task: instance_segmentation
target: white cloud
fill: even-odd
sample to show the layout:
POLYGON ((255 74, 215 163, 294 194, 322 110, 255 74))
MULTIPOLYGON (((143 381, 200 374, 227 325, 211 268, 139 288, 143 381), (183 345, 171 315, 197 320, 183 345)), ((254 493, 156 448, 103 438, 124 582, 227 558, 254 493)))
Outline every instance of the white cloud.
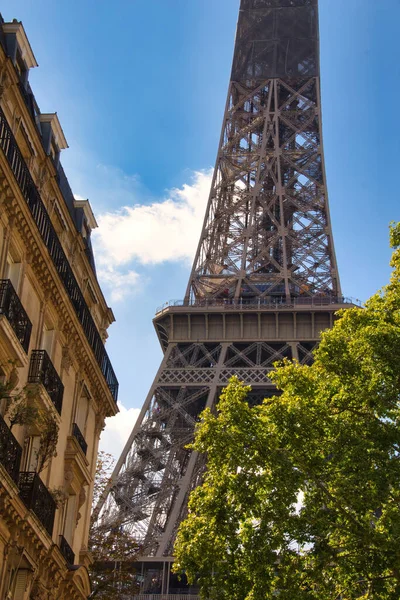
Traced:
POLYGON ((106 419, 106 425, 101 435, 100 440, 99 450, 111 454, 117 459, 118 459, 133 428, 140 412, 140 409, 136 408, 126 408, 120 403, 118 404, 120 411, 117 415, 106 419))
POLYGON ((95 214, 97 215, 108 210, 112 207, 116 209, 139 201, 148 194, 137 175, 128 174, 118 167, 100 163, 86 151, 81 151, 78 146, 71 155, 67 155, 63 162, 70 183, 76 199, 89 199, 95 214))
POLYGON ((304 504, 304 492, 305 491, 299 490, 296 503, 294 506, 294 512, 297 514, 299 514, 304 504))
POLYGON ((194 172, 192 182, 171 190, 159 201, 154 201, 150 204, 134 203, 134 191, 130 192, 131 202, 118 210, 102 214, 97 217, 99 227, 93 234, 99 278, 102 284, 111 291, 111 300, 115 302, 122 299, 128 294, 134 291, 138 276, 134 268, 127 268, 129 264, 153 265, 165 262, 183 261, 190 262, 193 258, 200 234, 211 183, 212 171, 194 172))
POLYGON ((109 290, 109 294, 111 302, 114 303, 121 301, 128 295, 133 294, 136 289, 136 285, 139 277, 139 274, 132 270, 123 273, 121 270, 116 270, 110 260, 110 265, 102 261, 97 268, 97 275, 102 285, 109 290))

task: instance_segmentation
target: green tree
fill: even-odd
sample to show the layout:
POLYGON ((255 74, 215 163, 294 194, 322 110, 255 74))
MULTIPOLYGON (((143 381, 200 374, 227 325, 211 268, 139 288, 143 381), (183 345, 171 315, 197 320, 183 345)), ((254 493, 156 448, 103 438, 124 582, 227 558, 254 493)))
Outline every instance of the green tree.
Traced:
POLYGON ((37 473, 41 473, 46 467, 53 457, 57 456, 57 446, 59 431, 59 426, 53 415, 42 409, 39 408, 35 425, 35 426, 40 432, 39 437, 40 437, 37 455, 37 464, 36 469, 37 473))
POLYGON ((38 416, 38 410, 34 402, 34 393, 32 389, 26 385, 21 389, 15 389, 13 377, 10 377, 10 380, 4 384, 0 384, 0 398, 5 401, 4 404, 4 415, 8 416, 10 425, 10 431, 16 425, 25 425, 29 426, 34 424, 38 416))
POLYGON ((0 401, 3 401, 3 408, 4 415, 8 417, 11 431, 15 425, 26 427, 26 432, 28 435, 35 434, 39 435, 39 446, 36 453, 36 471, 39 473, 44 470, 52 458, 57 455, 57 447, 59 431, 59 426, 53 414, 42 408, 38 407, 36 401, 37 389, 29 385, 25 385, 22 389, 15 389, 12 376, 7 384, 0 384, 0 401))
MULTIPOLYGON (((129 533, 124 528, 120 520, 113 518, 100 518, 96 515, 92 517, 89 534, 89 547, 94 561, 90 569, 90 573, 92 585, 92 592, 88 599, 120 600, 125 597, 130 598, 136 591, 136 572, 133 564, 138 554, 138 546, 134 541, 129 533)), ((93 508, 96 506, 101 495, 108 483, 114 467, 114 458, 109 453, 99 452, 98 456, 94 483, 93 508)))
POLYGON ((390 229, 393 271, 389 285, 370 299, 363 309, 344 310, 332 329, 324 333, 311 367, 285 361, 270 375, 282 395, 264 400, 261 406, 250 407, 245 400, 249 388, 234 378, 222 395, 215 415, 206 409, 198 426, 193 449, 207 455, 207 468, 203 482, 190 496, 188 517, 180 526, 175 547, 177 573, 184 569, 190 581, 199 582, 203 599, 264 600, 278 596, 282 600, 334 600, 367 599, 398 600, 400 594, 400 228, 399 223, 390 229))

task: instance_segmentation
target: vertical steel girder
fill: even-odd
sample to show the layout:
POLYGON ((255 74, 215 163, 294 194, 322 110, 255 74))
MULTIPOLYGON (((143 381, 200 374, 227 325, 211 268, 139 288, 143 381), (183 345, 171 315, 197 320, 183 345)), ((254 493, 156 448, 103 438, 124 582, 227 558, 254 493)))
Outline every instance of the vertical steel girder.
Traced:
POLYGON ((206 298, 238 298, 242 295, 259 298, 284 296, 288 299, 294 296, 322 294, 340 296, 341 292, 334 251, 327 199, 326 180, 323 160, 319 74, 317 9, 316 2, 308 0, 242 0, 238 26, 232 72, 215 170, 203 228, 185 299, 191 302, 206 298))
POLYGON ((220 391, 234 373, 253 387, 251 403, 276 392, 268 379, 268 371, 276 360, 289 357, 309 364, 316 341, 314 334, 314 308, 309 312, 309 332, 301 338, 299 325, 264 338, 243 339, 243 317, 238 299, 287 303, 290 322, 296 324, 295 304, 290 308, 291 300, 310 297, 340 297, 341 293, 331 230, 322 145, 317 0, 241 0, 233 64, 217 159, 204 223, 186 293, 184 311, 189 323, 186 339, 169 339, 165 329, 165 355, 134 429, 118 462, 109 487, 98 506, 99 518, 112 527, 116 521, 142 542, 144 555, 158 557, 171 556, 177 527, 185 515, 188 496, 201 477, 205 461, 188 449, 201 411, 207 406, 214 407, 220 391), (232 316, 223 320, 224 336, 218 339, 219 328, 212 331, 213 316, 202 339, 192 340, 190 322, 197 318, 199 306, 208 306, 207 300, 224 302, 231 299, 232 316), (242 328, 233 325, 230 334, 224 323, 234 323, 234 313, 242 328))
POLYGON ((190 279, 187 296, 192 302, 204 298, 237 298, 244 294, 262 298, 279 295, 289 298, 320 293, 334 296, 341 295, 333 246, 322 157, 320 95, 318 78, 287 82, 273 78, 253 89, 231 81, 228 105, 225 112, 223 132, 201 239, 190 279))
MULTIPOLYGON (((103 523, 118 524, 129 530, 136 541, 140 541, 145 555, 166 556, 171 554, 177 528, 185 513, 188 495, 198 482, 205 462, 186 447, 193 439, 195 426, 204 407, 213 407, 221 390, 234 373, 253 386, 254 401, 259 402, 261 398, 276 392, 266 376, 274 361, 293 357, 292 347, 284 341, 273 343, 255 341, 251 343, 170 343, 134 430, 114 474, 110 490, 100 516, 103 523)), ((310 351, 300 346, 295 357, 301 357, 304 362, 310 359, 310 351)))

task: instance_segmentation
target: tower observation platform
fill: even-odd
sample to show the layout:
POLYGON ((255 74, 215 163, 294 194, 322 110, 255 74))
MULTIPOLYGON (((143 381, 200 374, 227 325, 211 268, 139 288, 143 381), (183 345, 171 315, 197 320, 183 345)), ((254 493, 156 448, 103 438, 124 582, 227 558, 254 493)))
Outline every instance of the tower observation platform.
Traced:
POLYGON ((342 296, 334 248, 328 202, 322 140, 319 53, 318 0, 241 0, 231 76, 215 168, 202 231, 184 299, 167 303, 157 310, 154 323, 164 356, 134 429, 117 464, 110 483, 97 508, 97 518, 110 525, 117 522, 142 544, 142 555, 135 565, 142 590, 138 600, 195 600, 198 592, 170 573, 174 541, 179 524, 186 514, 188 495, 201 480, 205 459, 186 448, 193 438, 195 426, 203 409, 214 406, 222 389, 234 374, 253 387, 248 401, 255 403, 277 393, 267 376, 274 362, 283 358, 296 359, 303 364, 311 364, 313 350, 323 330, 332 326, 336 311, 354 304, 342 296))

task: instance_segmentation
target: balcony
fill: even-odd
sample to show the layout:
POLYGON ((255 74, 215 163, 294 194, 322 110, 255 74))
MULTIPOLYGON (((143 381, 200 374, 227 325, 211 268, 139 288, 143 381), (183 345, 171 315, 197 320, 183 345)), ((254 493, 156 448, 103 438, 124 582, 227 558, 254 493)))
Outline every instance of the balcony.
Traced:
POLYGON ((0 415, 0 462, 6 470, 15 483, 18 484, 19 470, 22 453, 22 449, 2 417, 0 415))
POLYGON ((65 466, 66 471, 68 471, 74 475, 69 481, 71 488, 69 493, 78 493, 81 487, 86 485, 90 485, 91 481, 89 462, 86 456, 88 446, 84 437, 77 424, 73 422, 71 434, 67 439, 67 443, 64 456, 65 466))
POLYGON ((75 438, 79 445, 86 457, 87 449, 87 443, 84 438, 84 437, 76 423, 73 423, 72 432, 73 437, 75 438))
POLYGON ((2 110, 0 108, 0 147, 3 152, 29 210, 52 260, 54 266, 63 284, 82 327, 84 333, 106 382, 115 401, 117 401, 118 383, 112 366, 104 345, 77 281, 44 205, 8 123, 2 110))
POLYGON ((52 534, 56 508, 56 504, 52 496, 45 486, 36 472, 21 472, 19 476, 19 482, 20 496, 27 508, 33 511, 51 537, 52 534))
POLYGON ((59 414, 61 414, 64 389, 62 382, 49 357, 45 350, 33 350, 31 356, 28 378, 28 383, 43 385, 54 406, 59 414))
POLYGON ((75 555, 72 549, 69 545, 64 536, 60 535, 59 538, 59 546, 60 550, 68 565, 73 565, 75 560, 75 555))
POLYGON ((10 325, 17 337, 26 354, 28 352, 31 333, 32 325, 18 296, 10 280, 0 280, 0 314, 5 315, 10 325))

